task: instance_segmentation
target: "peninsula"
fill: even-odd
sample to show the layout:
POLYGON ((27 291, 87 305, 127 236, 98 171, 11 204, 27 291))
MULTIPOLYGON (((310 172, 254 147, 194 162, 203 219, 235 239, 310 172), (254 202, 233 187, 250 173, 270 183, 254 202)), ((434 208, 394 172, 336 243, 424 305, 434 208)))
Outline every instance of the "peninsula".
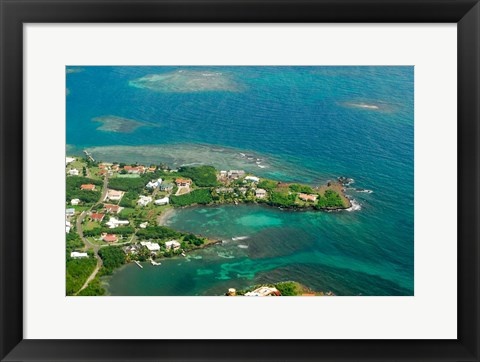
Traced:
POLYGON ((101 295, 105 293, 98 277, 110 274, 117 268, 128 262, 135 262, 141 268, 140 262, 149 261, 153 266, 161 265, 161 259, 185 255, 190 251, 220 242, 203 236, 172 229, 161 224, 171 209, 197 205, 248 204, 259 204, 291 210, 307 210, 330 211, 348 209, 352 205, 344 192, 344 178, 319 186, 312 186, 296 183, 286 183, 256 176, 243 170, 218 170, 211 166, 183 167, 174 170, 163 164, 155 165, 126 164, 120 162, 106 163, 95 160, 91 154, 85 152, 85 157, 66 157, 66 285, 67 295, 101 295))

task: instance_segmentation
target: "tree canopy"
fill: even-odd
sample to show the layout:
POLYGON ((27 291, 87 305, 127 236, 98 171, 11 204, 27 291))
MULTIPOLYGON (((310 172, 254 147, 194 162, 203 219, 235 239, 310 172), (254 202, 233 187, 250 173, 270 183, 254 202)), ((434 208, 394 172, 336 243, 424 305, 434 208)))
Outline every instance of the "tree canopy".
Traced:
POLYGON ((103 266, 104 274, 111 274, 115 268, 119 267, 125 263, 125 254, 121 248, 113 246, 107 246, 109 247, 100 248, 98 252, 103 262, 103 266))
POLYGON ((79 199, 83 202, 88 203, 93 203, 99 200, 101 194, 100 189, 101 189, 102 181, 92 179, 84 177, 78 176, 68 176, 66 179, 66 196, 67 200, 75 199, 75 198, 79 199), (82 184, 92 184, 96 185, 98 190, 93 191, 87 190, 81 190, 80 188, 82 184))
POLYGON ((214 201, 213 200, 210 190, 206 189, 198 189, 191 192, 187 194, 179 196, 171 196, 170 199, 171 203, 175 206, 185 206, 195 204, 208 204, 214 201))
POLYGON ((178 169, 178 173, 185 177, 191 178, 196 185, 200 187, 212 187, 217 185, 217 181, 216 170, 213 166, 199 166, 195 167, 185 166, 178 169))

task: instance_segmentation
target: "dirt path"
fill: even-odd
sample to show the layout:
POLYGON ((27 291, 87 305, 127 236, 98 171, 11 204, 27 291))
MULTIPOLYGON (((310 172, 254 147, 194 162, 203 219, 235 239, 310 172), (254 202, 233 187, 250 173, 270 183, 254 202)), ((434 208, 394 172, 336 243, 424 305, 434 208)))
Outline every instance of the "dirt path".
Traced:
POLYGON ((99 254, 95 254, 96 259, 97 257, 97 262, 96 267, 92 273, 87 279, 83 286, 74 294, 77 295, 86 288, 89 284, 96 276, 100 269, 103 264, 102 259, 97 255, 99 254))

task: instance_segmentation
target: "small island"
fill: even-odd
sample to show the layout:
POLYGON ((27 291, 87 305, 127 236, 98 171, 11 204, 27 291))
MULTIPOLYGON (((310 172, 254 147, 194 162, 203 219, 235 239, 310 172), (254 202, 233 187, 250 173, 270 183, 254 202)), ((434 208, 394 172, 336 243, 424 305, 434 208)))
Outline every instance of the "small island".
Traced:
POLYGON ((264 296, 262 297, 269 296, 336 296, 332 291, 325 292, 312 290, 300 283, 293 281, 286 281, 284 282, 280 282, 273 284, 268 283, 255 285, 244 290, 237 290, 234 288, 229 288, 225 295, 228 296, 264 296))
MULTIPOLYGON (((172 169, 163 164, 157 165, 128 164, 120 162, 100 162, 85 150, 85 157, 66 157, 66 287, 67 295, 105 295, 99 277, 113 273, 115 269, 132 261, 142 268, 141 262, 149 262, 155 266, 161 265, 162 258, 183 257, 190 251, 221 242, 204 236, 172 229, 162 224, 172 209, 198 205, 257 204, 294 211, 308 210, 325 211, 335 211, 347 209, 352 206, 344 191, 344 187, 350 179, 342 178, 324 185, 312 186, 296 183, 289 183, 256 176, 243 170, 218 170, 211 166, 188 166, 172 169)), ((294 290, 306 291, 303 287, 294 290)))

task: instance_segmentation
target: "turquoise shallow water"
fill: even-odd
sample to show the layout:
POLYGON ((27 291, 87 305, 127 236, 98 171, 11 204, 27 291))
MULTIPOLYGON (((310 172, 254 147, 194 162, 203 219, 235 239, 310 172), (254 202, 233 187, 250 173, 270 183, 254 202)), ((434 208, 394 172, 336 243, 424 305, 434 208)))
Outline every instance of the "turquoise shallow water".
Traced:
POLYGON ((239 288, 260 282, 294 279, 318 290, 331 290, 340 295, 412 295, 414 290, 413 181, 413 67, 212 67, 206 68, 142 67, 84 67, 82 72, 67 74, 67 142, 73 151, 87 147, 104 160, 152 161, 176 164, 210 163, 220 167, 243 168, 261 175, 288 181, 299 181, 315 184, 343 175, 356 179, 352 186, 374 190, 371 194, 348 191, 361 206, 361 210, 336 213, 312 212, 288 212, 275 209, 249 206, 181 209, 167 222, 173 227, 223 239, 227 243, 194 253, 186 259, 167 260, 159 267, 125 266, 108 281, 110 293, 114 295, 200 295, 223 294, 228 287, 239 288), (146 123, 129 133, 101 131, 92 118, 110 115, 146 123), (249 237, 242 240, 230 240, 242 236, 249 237))

